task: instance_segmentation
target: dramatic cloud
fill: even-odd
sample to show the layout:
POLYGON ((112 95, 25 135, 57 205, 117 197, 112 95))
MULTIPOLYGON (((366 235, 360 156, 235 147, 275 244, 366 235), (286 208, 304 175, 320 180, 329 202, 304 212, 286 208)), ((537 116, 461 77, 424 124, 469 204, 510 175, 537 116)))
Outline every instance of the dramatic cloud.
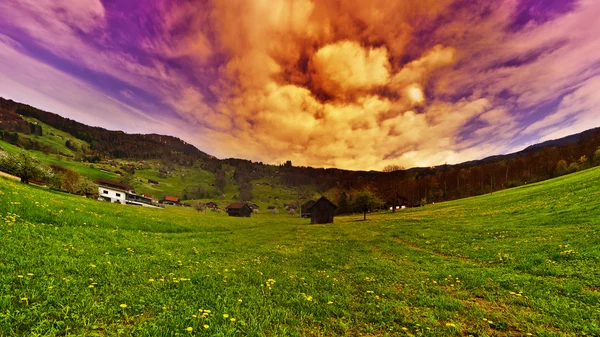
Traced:
POLYGON ((521 149, 532 142, 549 139, 600 125, 597 109, 600 71, 599 1, 526 0, 480 1, 445 0, 371 1, 347 0, 315 1, 306 0, 204 1, 197 0, 128 2, 89 0, 29 1, 7 0, 0 2, 0 95, 49 109, 92 124, 138 132, 161 132, 175 135, 218 157, 239 157, 271 163, 292 160, 296 165, 331 166, 353 169, 382 169, 385 165, 424 166, 458 162, 521 149))

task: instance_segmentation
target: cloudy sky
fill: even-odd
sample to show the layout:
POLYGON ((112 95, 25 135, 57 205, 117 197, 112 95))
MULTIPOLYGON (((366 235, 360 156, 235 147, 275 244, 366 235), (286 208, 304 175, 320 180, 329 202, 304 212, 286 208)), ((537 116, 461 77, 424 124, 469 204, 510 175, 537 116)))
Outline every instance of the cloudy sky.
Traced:
POLYGON ((0 95, 69 117, 87 124, 131 132, 175 135, 218 157, 236 157, 277 164, 291 159, 295 165, 371 170, 394 164, 409 167, 454 163, 522 149, 531 144, 572 134, 600 125, 600 1, 596 0, 270 0, 148 0, 130 1, 108 0, 1 0, 0 5, 0 95))

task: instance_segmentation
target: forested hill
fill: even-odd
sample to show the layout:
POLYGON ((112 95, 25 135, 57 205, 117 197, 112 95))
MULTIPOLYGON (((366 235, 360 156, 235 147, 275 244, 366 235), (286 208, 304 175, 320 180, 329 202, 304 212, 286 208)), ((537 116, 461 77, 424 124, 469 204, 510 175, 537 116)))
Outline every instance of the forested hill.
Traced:
POLYGON ((172 136, 129 134, 85 125, 61 116, 8 100, 0 99, 0 139, 23 148, 65 155, 66 150, 59 151, 41 142, 44 132, 40 122, 73 136, 70 141, 60 138, 62 143, 58 145, 72 149, 71 155, 79 162, 105 162, 115 159, 143 160, 158 159, 164 167, 173 168, 176 164, 191 171, 200 170, 215 175, 227 167, 237 184, 268 186, 277 185, 300 194, 302 189, 315 190, 326 195, 340 204, 340 211, 344 211, 343 204, 358 198, 365 191, 377 196, 386 206, 403 204, 414 205, 452 200, 465 197, 479 195, 543 180, 600 165, 600 128, 533 146, 517 153, 490 157, 480 160, 453 165, 405 169, 397 167, 385 172, 367 171, 351 171, 333 168, 329 169, 293 166, 290 162, 280 166, 267 165, 242 159, 217 159, 199 150, 192 145, 172 136), (79 142, 74 147, 70 142, 79 142))
MULTIPOLYGON (((90 149, 94 154, 109 158, 148 159, 159 159, 168 156, 188 156, 198 158, 205 158, 209 156, 195 147, 176 137, 153 134, 128 134, 122 131, 112 131, 97 127, 92 127, 50 112, 44 111, 28 105, 0 98, 0 116, 4 120, 13 120, 18 119, 18 115, 34 118, 57 129, 67 132, 77 138, 86 142, 90 145, 90 149)), ((4 131, 21 131, 19 130, 7 130, 5 126, 4 131)))

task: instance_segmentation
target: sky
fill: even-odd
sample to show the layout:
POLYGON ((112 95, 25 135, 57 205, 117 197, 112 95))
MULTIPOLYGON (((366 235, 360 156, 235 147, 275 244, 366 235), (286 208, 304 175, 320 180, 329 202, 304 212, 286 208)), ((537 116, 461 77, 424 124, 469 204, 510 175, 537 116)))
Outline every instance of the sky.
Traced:
POLYGON ((90 125, 136 133, 156 133, 176 136, 219 158, 241 158, 273 164, 291 160, 295 166, 334 167, 357 170, 380 170, 389 165, 408 167, 452 164, 521 150, 529 145, 577 133, 600 125, 600 0, 314 0, 137 0, 1 0, 0 5, 0 96, 26 103, 90 125))

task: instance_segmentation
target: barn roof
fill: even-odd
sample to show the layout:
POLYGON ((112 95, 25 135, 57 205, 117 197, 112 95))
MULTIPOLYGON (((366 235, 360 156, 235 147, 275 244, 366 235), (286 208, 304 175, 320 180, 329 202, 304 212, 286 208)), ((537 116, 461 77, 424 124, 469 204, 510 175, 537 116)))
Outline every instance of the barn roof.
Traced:
POLYGON ((100 178, 95 181, 96 185, 104 186, 110 188, 114 188, 129 191, 133 190, 133 187, 130 185, 105 179, 100 178))
POLYGON ((174 196, 165 196, 164 200, 166 201, 179 202, 179 198, 174 196))
POLYGON ((316 201, 314 200, 310 200, 308 201, 301 206, 303 210, 306 210, 312 207, 316 201))
POLYGON ((325 197, 322 197, 316 201, 306 209, 309 211, 316 205, 322 203, 326 203, 330 205, 333 209, 337 209, 339 207, 325 197))
POLYGON ((232 203, 228 206, 225 208, 230 209, 240 209, 247 205, 246 204, 241 202, 235 202, 237 203, 232 203))

